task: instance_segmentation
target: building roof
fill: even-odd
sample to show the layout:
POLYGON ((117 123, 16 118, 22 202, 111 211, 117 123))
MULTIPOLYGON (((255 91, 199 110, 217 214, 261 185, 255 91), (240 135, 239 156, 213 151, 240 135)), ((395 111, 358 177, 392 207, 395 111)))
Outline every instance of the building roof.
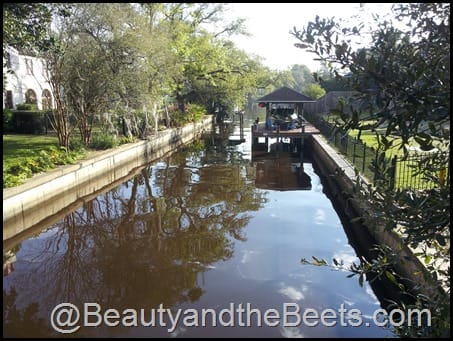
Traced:
POLYGON ((316 101, 305 95, 287 87, 282 87, 256 100, 256 102, 260 102, 265 103, 269 102, 276 103, 295 103, 312 102, 316 101))

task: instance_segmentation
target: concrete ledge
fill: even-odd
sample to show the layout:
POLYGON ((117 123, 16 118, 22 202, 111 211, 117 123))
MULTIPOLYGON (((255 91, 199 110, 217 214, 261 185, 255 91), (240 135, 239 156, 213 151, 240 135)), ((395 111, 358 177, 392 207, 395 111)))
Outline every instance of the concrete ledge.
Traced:
POLYGON ((100 190, 119 179, 123 178, 136 168, 144 165, 189 142, 202 133, 212 129, 212 116, 207 116, 200 122, 189 124, 183 127, 170 129, 151 137, 147 140, 121 146, 112 150, 97 153, 92 158, 80 161, 75 165, 64 166, 46 173, 38 175, 30 179, 23 185, 3 190, 3 241, 9 239, 29 228, 39 223, 48 217, 57 213, 81 198, 100 190))
MULTIPOLYGON (((319 168, 322 174, 328 182, 329 188, 343 210, 349 219, 359 218, 373 211, 373 208, 365 201, 357 196, 354 192, 354 185, 356 182, 356 175, 354 171, 354 167, 334 149, 330 146, 323 136, 319 135, 312 135, 309 143, 313 157, 313 161, 319 168)), ((373 239, 379 244, 388 246, 397 254, 398 262, 395 267, 396 271, 405 278, 408 279, 407 284, 415 291, 432 297, 437 291, 438 286, 432 278, 422 262, 416 257, 411 249, 403 242, 401 237, 394 231, 386 230, 384 224, 376 223, 377 216, 372 224, 367 225, 367 221, 361 222, 360 226, 356 224, 356 228, 365 228, 373 239)), ((361 177, 362 181, 367 182, 365 178, 361 177)))

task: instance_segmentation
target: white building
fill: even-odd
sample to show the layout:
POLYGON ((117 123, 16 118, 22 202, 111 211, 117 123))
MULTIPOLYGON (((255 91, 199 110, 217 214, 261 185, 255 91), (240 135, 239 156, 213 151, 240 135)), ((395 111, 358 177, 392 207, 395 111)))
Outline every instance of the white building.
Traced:
POLYGON ((46 79, 44 61, 43 59, 29 56, 21 55, 16 49, 9 47, 8 50, 7 69, 3 68, 3 74, 6 75, 6 82, 3 93, 3 108, 16 109, 17 105, 25 103, 37 104, 38 109, 42 110, 49 109, 54 107, 54 102, 49 82, 46 79))

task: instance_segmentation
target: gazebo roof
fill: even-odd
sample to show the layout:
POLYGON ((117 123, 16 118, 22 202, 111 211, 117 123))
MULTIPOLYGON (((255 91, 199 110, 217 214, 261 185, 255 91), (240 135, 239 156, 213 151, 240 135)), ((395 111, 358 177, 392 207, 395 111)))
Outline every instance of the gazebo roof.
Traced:
POLYGON ((311 102, 315 102, 314 100, 305 95, 287 87, 282 87, 256 100, 256 102, 269 103, 267 102, 278 103, 298 103, 311 102))

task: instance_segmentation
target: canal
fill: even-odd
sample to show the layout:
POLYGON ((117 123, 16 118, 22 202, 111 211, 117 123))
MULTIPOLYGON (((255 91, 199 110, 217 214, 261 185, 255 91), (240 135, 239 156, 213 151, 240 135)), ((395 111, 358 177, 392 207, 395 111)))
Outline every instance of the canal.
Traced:
POLYGON ((359 260, 345 232, 345 228, 325 190, 316 168, 310 161, 284 157, 253 159, 249 132, 254 118, 245 116, 244 141, 237 140, 238 128, 235 122, 214 134, 140 169, 128 180, 107 192, 101 193, 74 210, 66 212, 56 223, 34 229, 34 234, 10 245, 3 251, 3 332, 5 337, 56 337, 64 335, 82 337, 394 337, 392 330, 375 325, 372 317, 382 304, 366 280, 361 287, 356 278, 348 278, 349 272, 331 267, 302 264, 301 259, 325 259, 330 263, 333 257, 344 261, 346 265, 359 260), (64 308, 63 303, 73 304, 64 308))

